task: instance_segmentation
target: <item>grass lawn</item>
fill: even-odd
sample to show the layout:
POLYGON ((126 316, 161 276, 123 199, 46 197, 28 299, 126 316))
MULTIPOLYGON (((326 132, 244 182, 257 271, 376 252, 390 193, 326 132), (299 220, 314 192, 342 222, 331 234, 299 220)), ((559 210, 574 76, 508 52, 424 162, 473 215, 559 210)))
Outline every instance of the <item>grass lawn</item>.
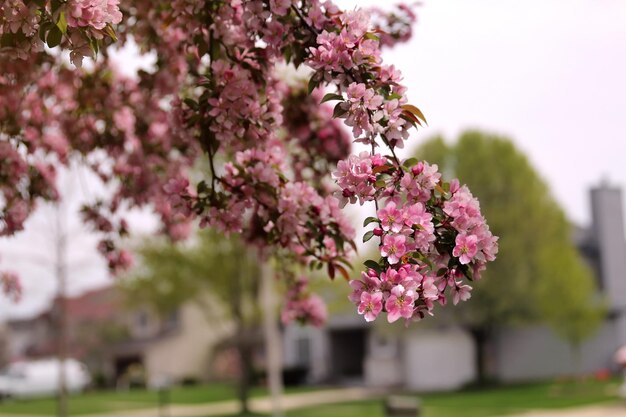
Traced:
MULTIPOLYGON (((69 407, 71 415, 76 415, 156 407, 158 403, 158 392, 138 389, 125 392, 115 392, 111 391, 87 393, 70 397, 69 407)), ((175 404, 197 404, 236 399, 236 390, 231 384, 211 384, 188 387, 177 387, 172 389, 170 393, 170 403, 175 404)), ((0 413, 15 414, 31 414, 54 415, 56 408, 56 400, 52 398, 12 400, 0 403, 0 413)), ((264 388, 254 388, 251 395, 256 397, 266 395, 268 391, 264 388)), ((309 387, 288 388, 287 392, 300 392, 316 389, 309 387)))
MULTIPOLYGON (((493 417, 539 409, 555 409, 580 406, 599 403, 609 403, 616 400, 615 393, 619 382, 612 381, 604 382, 588 381, 573 383, 545 383, 513 386, 481 390, 476 390, 453 393, 420 395, 424 406, 422 417, 493 417)), ((286 413, 286 417, 384 417, 382 401, 367 401, 363 402, 320 406, 300 410, 296 410, 286 413)))
MULTIPOLYGON (((581 382, 542 383, 502 387, 483 390, 470 390, 453 393, 429 394, 419 395, 423 402, 424 410, 422 417, 487 417, 518 413, 535 409, 554 409, 614 401, 618 384, 616 380, 603 382, 591 381, 581 382)), ((72 397, 70 401, 70 415, 77 415, 101 412, 111 412, 156 407, 158 399, 156 391, 134 390, 129 392, 94 392, 72 397)), ((363 401, 365 402, 329 405, 314 407, 288 412, 286 417, 384 417, 382 401, 363 401)), ((197 404, 234 399, 236 395, 234 388, 227 384, 212 384, 202 386, 173 388, 170 395, 172 404, 197 404)), ((56 403, 54 399, 46 399, 14 401, 0 403, 0 413, 54 415, 56 403)), ((266 395, 266 389, 258 388, 253 391, 252 396, 266 395)), ((286 390, 290 393, 317 389, 306 387, 286 390)))

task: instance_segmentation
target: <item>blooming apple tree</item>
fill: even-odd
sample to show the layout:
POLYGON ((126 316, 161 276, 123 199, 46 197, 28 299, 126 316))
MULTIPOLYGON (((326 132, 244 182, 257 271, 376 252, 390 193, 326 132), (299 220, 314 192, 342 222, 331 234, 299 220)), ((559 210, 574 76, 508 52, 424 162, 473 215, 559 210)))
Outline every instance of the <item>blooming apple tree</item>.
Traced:
MULTIPOLYGON (((355 252, 354 229, 342 209, 344 205, 371 202, 376 208, 376 216, 365 219, 364 225, 371 227, 362 240, 378 239, 380 258, 367 261, 361 279, 351 281, 351 299, 369 322, 385 311, 389 321, 420 319, 451 297, 454 303, 469 298, 471 287, 464 281, 476 279, 497 251, 497 238, 491 234, 470 191, 455 180, 445 182, 434 165, 412 159, 401 161, 395 152, 426 119, 420 110, 409 103, 400 71, 382 62, 381 49, 409 39, 415 16, 410 8, 402 5, 390 12, 366 10, 341 11, 330 1, 308 0, 10 0, 0 5, 0 236, 19 231, 39 200, 56 201, 55 168, 77 158, 84 163, 113 191, 83 208, 83 218, 104 236, 99 248, 114 272, 130 266, 130 255, 116 246, 117 237, 129 233, 123 214, 128 208, 151 206, 161 219, 162 232, 174 239, 186 238, 192 222, 243 236, 265 256, 272 255, 349 278, 350 256, 355 252), (132 40, 144 51, 156 55, 155 67, 134 77, 123 76, 108 57, 108 45, 132 40), (286 67, 309 67, 306 80, 285 80, 286 67), (189 173, 197 166, 205 167, 205 178, 193 185, 189 173), (350 156, 352 141, 365 145, 369 150, 350 156), (84 57, 97 58, 89 69, 80 69, 84 57), (70 66, 58 51, 69 50, 70 66)), ((285 274, 289 287, 283 319, 321 323, 326 315, 321 299, 310 292, 306 279, 285 274)), ((17 286, 6 273, 3 286, 17 286)))

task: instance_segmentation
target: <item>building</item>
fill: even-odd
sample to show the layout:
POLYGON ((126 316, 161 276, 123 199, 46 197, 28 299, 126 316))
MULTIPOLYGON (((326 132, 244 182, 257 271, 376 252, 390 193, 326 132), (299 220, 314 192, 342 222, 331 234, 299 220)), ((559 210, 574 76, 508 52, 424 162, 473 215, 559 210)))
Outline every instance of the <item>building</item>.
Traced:
MULTIPOLYGON (((200 306, 190 302, 164 317, 159 316, 146 307, 130 305, 116 287, 111 286, 87 292, 66 300, 67 317, 68 351, 69 356, 80 360, 87 364, 95 379, 101 383, 112 384, 127 383, 129 373, 141 368, 141 379, 150 384, 165 380, 175 383, 187 380, 205 381, 212 377, 214 348, 231 333, 230 323, 215 325, 204 313, 200 306)), ((55 356, 58 351, 57 325, 61 306, 59 299, 55 299, 50 309, 32 319, 11 321, 7 323, 9 335, 8 352, 11 360, 28 359, 55 356)))
MULTIPOLYGON (((300 328, 292 325, 285 329, 284 351, 287 366, 300 366, 308 368, 310 382, 355 382, 373 386, 396 386, 425 391, 458 389, 476 379, 475 357, 476 349, 474 340, 468 330, 447 321, 424 322, 405 331, 390 331, 387 324, 367 324, 353 312, 332 317, 324 329, 300 328)), ((624 235, 622 196, 621 189, 604 184, 591 190, 592 225, 588 228, 576 228, 573 234, 576 244, 595 273, 600 291, 608 300, 609 314, 598 332, 581 346, 580 357, 575 358, 569 345, 546 326, 498 328, 488 344, 488 367, 492 376, 503 382, 515 382, 570 375, 576 372, 588 373, 614 367, 612 358, 615 351, 626 342, 626 241, 624 235)))

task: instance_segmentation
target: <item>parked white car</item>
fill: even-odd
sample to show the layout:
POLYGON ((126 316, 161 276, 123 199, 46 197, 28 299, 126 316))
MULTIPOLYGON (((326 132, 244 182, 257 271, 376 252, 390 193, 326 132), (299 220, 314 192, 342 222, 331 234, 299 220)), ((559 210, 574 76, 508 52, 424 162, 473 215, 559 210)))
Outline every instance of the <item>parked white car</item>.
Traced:
MULTIPOLYGON (((11 364, 0 372, 0 397, 9 397, 20 398, 53 395, 57 393, 59 388, 59 375, 61 368, 59 359, 46 359, 44 360, 18 362, 11 364)), ((89 373, 85 365, 73 359, 69 359, 65 361, 66 378, 68 391, 74 393, 83 391, 90 384, 90 378, 89 373)))

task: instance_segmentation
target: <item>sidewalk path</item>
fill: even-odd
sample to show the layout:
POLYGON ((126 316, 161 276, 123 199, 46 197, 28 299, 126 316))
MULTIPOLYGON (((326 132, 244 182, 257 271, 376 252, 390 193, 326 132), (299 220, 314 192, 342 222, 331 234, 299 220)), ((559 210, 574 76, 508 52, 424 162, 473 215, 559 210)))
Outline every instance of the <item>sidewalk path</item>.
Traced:
POLYGON ((597 405, 571 409, 553 410, 547 410, 526 412, 508 417, 622 417, 626 416, 626 405, 622 404, 615 404, 599 406, 597 405))
MULTIPOLYGON (((354 388, 338 389, 283 395, 281 404, 284 411, 312 406, 335 403, 357 401, 381 397, 386 393, 384 391, 358 387, 354 388)), ((202 417, 217 416, 227 414, 236 414, 239 410, 239 405, 237 401, 224 401, 195 405, 183 405, 177 404, 170 406, 166 415, 173 417, 202 417)), ((160 417, 159 410, 155 408, 145 409, 119 412, 121 411, 84 415, 79 417, 160 417)), ((250 406, 252 411, 260 413, 267 413, 271 411, 272 405, 269 397, 251 399, 250 406)), ((0 417, 51 417, 39 415, 28 415, 0 414, 0 417)))

